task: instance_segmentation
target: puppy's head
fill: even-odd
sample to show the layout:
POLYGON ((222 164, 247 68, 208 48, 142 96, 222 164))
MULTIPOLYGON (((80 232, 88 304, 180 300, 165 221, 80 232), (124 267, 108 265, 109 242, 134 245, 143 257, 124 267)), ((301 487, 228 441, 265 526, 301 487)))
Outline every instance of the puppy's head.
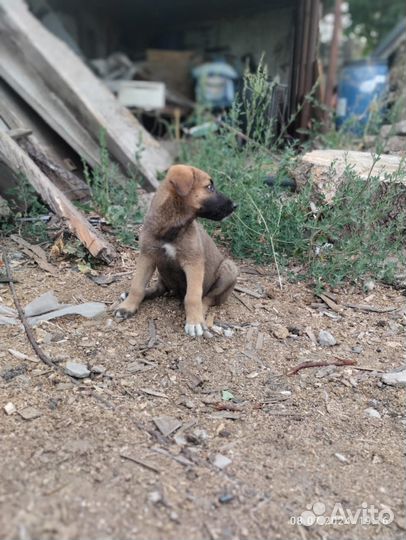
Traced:
POLYGON ((177 198, 198 217, 219 221, 227 217, 236 209, 237 205, 230 199, 216 190, 212 178, 205 172, 197 168, 185 165, 173 165, 168 172, 165 181, 172 195, 177 198))

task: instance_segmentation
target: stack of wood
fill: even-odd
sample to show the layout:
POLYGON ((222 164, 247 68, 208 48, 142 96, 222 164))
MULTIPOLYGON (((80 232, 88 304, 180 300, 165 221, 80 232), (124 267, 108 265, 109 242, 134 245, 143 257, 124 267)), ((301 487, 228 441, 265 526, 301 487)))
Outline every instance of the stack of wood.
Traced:
POLYGON ((102 132, 110 155, 120 168, 119 181, 126 182, 128 176, 138 172, 142 177, 143 188, 152 192, 158 185, 157 174, 169 167, 171 160, 169 155, 126 108, 122 107, 107 88, 69 47, 48 31, 29 11, 23 0, 0 0, 0 191, 4 194, 6 188, 20 180, 23 174, 48 206, 59 216, 65 219, 68 226, 94 256, 109 262, 116 256, 113 247, 95 231, 80 212, 73 205, 71 201, 89 196, 89 188, 79 173, 82 159, 92 168, 101 166, 99 143, 102 132))

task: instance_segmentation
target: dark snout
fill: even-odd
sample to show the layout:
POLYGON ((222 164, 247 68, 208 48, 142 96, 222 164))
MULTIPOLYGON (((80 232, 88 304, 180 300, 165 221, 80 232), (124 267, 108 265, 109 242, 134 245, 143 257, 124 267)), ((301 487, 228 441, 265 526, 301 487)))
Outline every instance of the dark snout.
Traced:
POLYGON ((216 221, 220 221, 231 215, 238 205, 229 198, 223 194, 219 192, 215 192, 205 200, 202 205, 198 213, 198 217, 209 219, 216 221))

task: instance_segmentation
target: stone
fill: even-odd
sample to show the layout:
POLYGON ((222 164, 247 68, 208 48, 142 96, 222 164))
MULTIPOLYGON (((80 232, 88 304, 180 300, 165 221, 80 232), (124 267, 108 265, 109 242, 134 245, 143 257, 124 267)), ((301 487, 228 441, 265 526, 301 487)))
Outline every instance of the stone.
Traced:
POLYGON ((155 505, 163 502, 163 497, 161 492, 159 491, 153 491, 148 494, 148 499, 151 503, 155 505))
POLYGON ((65 373, 73 377, 78 378, 85 378, 89 376, 90 372, 86 365, 84 364, 73 362, 67 362, 65 369, 65 373))
POLYGON ((388 385, 395 386, 406 386, 406 369, 402 369, 401 371, 397 371, 389 372, 382 374, 381 378, 382 382, 388 385))
POLYGON ((318 339, 319 343, 322 347, 329 347, 333 346, 337 344, 337 342, 333 335, 329 332, 325 330, 320 330, 318 339))
POLYGON ((289 329, 281 325, 276 325, 272 330, 273 335, 278 339, 282 340, 287 338, 289 335, 289 329))
POLYGON ((226 456, 225 456, 221 454, 217 454, 213 457, 212 462, 212 464, 219 469, 223 469, 230 465, 232 462, 232 460, 226 456))
POLYGON ((231 338, 234 334, 233 330, 229 329, 231 328, 227 328, 225 329, 224 330, 224 336, 227 338, 231 338))
POLYGON ((341 462, 343 463, 347 463, 349 462, 347 458, 343 454, 339 453, 336 453, 334 454, 337 459, 341 462))
POLYGON ((16 412, 16 408, 14 404, 12 402, 8 402, 4 407, 4 410, 7 415, 10 415, 16 412))
POLYGON ((107 368, 101 365, 95 365, 90 368, 90 369, 92 373, 100 375, 105 373, 107 368))
POLYGON ((365 415, 370 417, 373 418, 381 418, 381 414, 375 409, 373 407, 369 407, 364 410, 365 415))
POLYGON ((34 407, 27 407, 19 411, 18 411, 21 417, 25 420, 32 420, 42 416, 42 412, 34 407))
POLYGON ((364 349, 360 346, 359 345, 352 347, 351 352, 355 354, 361 354, 363 350, 364 349))
POLYGON ((153 421, 163 436, 167 437, 181 427, 182 423, 176 418, 164 415, 153 418, 153 421))

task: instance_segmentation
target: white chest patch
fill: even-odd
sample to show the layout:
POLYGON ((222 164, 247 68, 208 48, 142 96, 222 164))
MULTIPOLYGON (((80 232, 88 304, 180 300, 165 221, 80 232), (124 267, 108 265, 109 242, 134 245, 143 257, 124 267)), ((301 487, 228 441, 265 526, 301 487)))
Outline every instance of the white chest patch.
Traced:
POLYGON ((174 259, 176 258, 176 249, 173 245, 169 243, 165 243, 163 246, 167 256, 174 259))

